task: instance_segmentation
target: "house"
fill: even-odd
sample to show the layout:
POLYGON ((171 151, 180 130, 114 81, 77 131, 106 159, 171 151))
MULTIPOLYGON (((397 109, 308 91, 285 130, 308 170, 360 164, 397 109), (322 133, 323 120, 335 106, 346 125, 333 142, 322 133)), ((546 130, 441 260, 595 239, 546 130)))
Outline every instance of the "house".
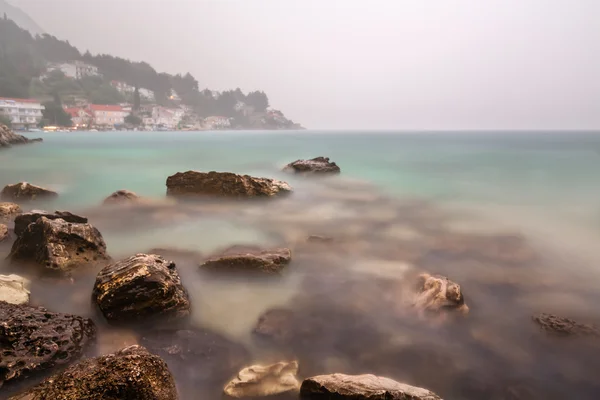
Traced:
POLYGON ((144 88, 139 88, 139 91, 140 97, 146 100, 151 101, 155 101, 155 96, 154 92, 148 89, 144 88))
POLYGON ((64 109, 66 113, 68 113, 71 117, 72 122, 74 127, 81 128, 89 128, 93 121, 93 117, 92 112, 84 108, 80 107, 71 107, 69 108, 65 107, 64 109))
POLYGON ((55 70, 59 70, 63 72, 65 76, 70 78, 79 80, 85 77, 90 76, 99 76, 98 68, 92 65, 79 61, 73 61, 75 62, 58 64, 54 63, 48 65, 47 70, 50 71, 55 70))
POLYGON ((124 94, 131 94, 135 91, 135 87, 127 84, 127 83, 119 81, 113 80, 112 82, 111 80, 111 85, 121 93, 124 94))
POLYGON ((181 120, 183 116, 183 110, 179 109, 170 109, 165 107, 159 106, 155 106, 152 111, 152 117, 154 121, 155 125, 165 127, 171 129, 175 129, 181 120))
POLYGON ((11 124, 14 129, 27 129, 35 127, 39 124, 42 119, 42 112, 45 108, 39 101, 32 99, 4 98, 0 97, 0 114, 10 120, 11 124))
POLYGON ((123 125, 125 117, 128 115, 121 106, 117 105, 100 105, 90 104, 87 109, 92 113, 93 117, 93 124, 99 126, 108 126, 123 125))
POLYGON ((209 129, 213 130, 220 129, 226 129, 231 127, 230 119, 226 117, 220 116, 209 116, 211 117, 206 117, 204 120, 204 125, 205 129, 209 129))

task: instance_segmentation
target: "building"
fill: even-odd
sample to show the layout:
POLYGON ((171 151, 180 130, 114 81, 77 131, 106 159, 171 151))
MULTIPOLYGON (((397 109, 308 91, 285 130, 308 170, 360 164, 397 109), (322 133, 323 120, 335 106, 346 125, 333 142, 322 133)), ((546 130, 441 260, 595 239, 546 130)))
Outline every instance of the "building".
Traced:
POLYGON ((88 76, 99 76, 98 68, 92 65, 79 61, 75 61, 70 63, 54 64, 48 64, 48 71, 59 70, 63 72, 65 76, 74 79, 78 80, 88 76))
POLYGON ((0 114, 10 120, 11 124, 14 129, 27 129, 35 127, 39 124, 42 119, 42 111, 45 107, 38 101, 33 99, 27 99, 5 98, 0 97, 0 114))
POLYGON ((135 90, 135 87, 127 84, 127 83, 119 81, 113 80, 110 85, 117 89, 120 93, 125 94, 133 94, 135 90))
POLYGON ((89 128, 93 121, 93 115, 91 111, 87 109, 80 107, 73 107, 69 108, 64 108, 65 112, 69 114, 71 117, 72 122, 74 127, 79 128, 89 128))
POLYGON ((163 127, 171 129, 175 129, 177 127, 183 116, 183 110, 179 109, 172 109, 160 106, 155 106, 152 111, 152 118, 156 126, 163 127))
POLYGON ((101 105, 89 104, 88 109, 91 113, 93 117, 93 125, 100 126, 110 126, 123 125, 125 117, 128 115, 126 111, 124 111, 122 107, 117 105, 101 105))
POLYGON ((220 116, 209 116, 211 117, 206 117, 204 120, 204 125, 205 129, 209 129, 213 130, 220 129, 227 129, 231 127, 230 119, 226 117, 220 116))
POLYGON ((148 89, 144 88, 139 88, 140 97, 148 101, 155 101, 155 96, 154 92, 148 89))

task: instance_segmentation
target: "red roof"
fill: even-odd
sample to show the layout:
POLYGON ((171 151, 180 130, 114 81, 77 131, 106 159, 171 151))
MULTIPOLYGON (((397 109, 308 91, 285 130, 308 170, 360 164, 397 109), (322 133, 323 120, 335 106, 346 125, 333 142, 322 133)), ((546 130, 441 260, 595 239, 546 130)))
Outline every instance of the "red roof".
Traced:
POLYGON ((38 100, 34 99, 28 99, 12 98, 8 98, 0 97, 0 100, 6 100, 18 102, 31 103, 40 103, 38 100))
POLYGON ((67 113, 73 117, 79 117, 79 111, 81 110, 85 112, 88 116, 92 116, 91 115, 89 111, 82 108, 72 107, 74 108, 66 108, 64 109, 66 113, 67 113))
POLYGON ((118 112, 122 112, 123 110, 124 109, 120 106, 116 105, 100 105, 90 104, 88 108, 92 111, 101 111, 118 112))

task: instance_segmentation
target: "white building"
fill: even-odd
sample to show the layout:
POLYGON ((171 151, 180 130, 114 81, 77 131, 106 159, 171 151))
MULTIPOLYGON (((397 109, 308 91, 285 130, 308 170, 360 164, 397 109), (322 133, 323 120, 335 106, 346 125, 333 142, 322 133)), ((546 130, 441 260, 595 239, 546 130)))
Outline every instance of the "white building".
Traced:
POLYGON ((48 71, 59 70, 63 72, 65 76, 74 79, 78 80, 88 76, 99 76, 98 68, 92 65, 87 64, 80 61, 75 61, 71 63, 55 64, 48 64, 48 71))
POLYGON ((184 115, 184 111, 181 109, 173 109, 160 106, 155 106, 152 111, 152 118, 156 126, 162 126, 171 129, 175 129, 178 125, 184 115))
POLYGON ((113 80, 112 82, 111 80, 111 85, 117 89, 120 93, 125 94, 130 94, 134 93, 135 89, 135 87, 127 84, 128 83, 113 80))
POLYGON ((216 129, 226 129, 231 127, 231 123, 229 118, 220 116, 209 116, 211 117, 206 117, 204 120, 204 125, 205 129, 215 130, 216 129))
POLYGON ((155 96, 154 92, 148 89, 144 88, 139 88, 140 97, 150 101, 154 101, 155 100, 155 96))
POLYGON ((38 101, 33 99, 26 99, 4 98, 0 97, 0 115, 3 115, 10 120, 13 128, 18 129, 26 129, 36 127, 42 119, 42 111, 45 107, 38 101))
POLYGON ((117 105, 99 105, 91 104, 88 109, 92 113, 93 117, 93 124, 100 126, 109 126, 122 125, 124 124, 124 120, 128 113, 124 111, 122 107, 117 105))

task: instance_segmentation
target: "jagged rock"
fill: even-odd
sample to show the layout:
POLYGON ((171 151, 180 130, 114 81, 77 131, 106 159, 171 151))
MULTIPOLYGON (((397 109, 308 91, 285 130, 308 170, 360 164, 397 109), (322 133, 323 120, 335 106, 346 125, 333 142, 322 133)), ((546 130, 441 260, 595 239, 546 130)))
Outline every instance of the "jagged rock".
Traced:
POLYGON ((26 202, 41 199, 47 199, 57 197, 58 193, 41 187, 30 184, 26 182, 22 182, 16 184, 6 185, 0 193, 0 200, 18 202, 26 202))
POLYGON ((181 283, 175 264, 157 255, 138 254, 127 259, 109 265, 100 271, 96 279, 92 295, 93 299, 107 320, 111 322, 120 323, 137 322, 150 319, 161 318, 172 320, 187 317, 190 313, 190 303, 187 291, 181 283))
POLYGON ((0 301, 4 301, 8 303, 19 305, 28 304, 30 297, 30 293, 28 289, 30 281, 20 276, 13 274, 9 275, 0 275, 0 301))
POLYGON ((590 325, 579 323, 571 319, 561 317, 551 314, 542 313, 531 318, 541 327, 541 329, 549 333, 562 336, 591 336, 600 337, 600 329, 590 325))
POLYGON ((334 162, 330 162, 329 158, 323 157, 318 157, 308 160, 297 160, 285 166, 283 170, 287 172, 293 172, 299 174, 339 174, 341 171, 338 165, 334 162))
POLYGON ((286 248, 279 248, 267 250, 262 250, 258 248, 252 247, 234 246, 220 255, 210 258, 200 265, 200 269, 219 272, 239 271, 256 272, 271 274, 280 273, 285 266, 291 261, 291 251, 286 248))
POLYGON ((24 232, 28 225, 36 221, 42 216, 51 220, 59 219, 59 218, 71 223, 88 223, 88 218, 65 211, 56 211, 53 213, 41 210, 33 210, 29 212, 24 213, 16 217, 14 223, 15 225, 14 230, 16 235, 20 236, 24 232))
POLYGON ((224 388, 224 393, 229 396, 235 398, 248 398, 263 397, 298 391, 300 384, 296 377, 298 370, 298 363, 294 361, 292 362, 281 362, 267 366, 256 365, 245 368, 239 372, 237 377, 230 381, 224 388))
POLYGON ((4 383, 19 378, 25 377, 33 373, 49 369, 55 366, 67 364, 78 357, 95 336, 95 327, 92 320, 68 314, 50 312, 44 308, 10 304, 6 302, 0 301, 0 342, 1 346, 0 369, 0 386, 4 383))
POLYGON ((8 228, 6 225, 2 224, 0 224, 0 242, 2 242, 6 239, 7 239, 9 235, 8 228))
POLYGON ((34 223, 29 224, 25 230, 14 243, 9 257, 12 262, 25 262, 34 263, 45 267, 47 272, 64 274, 69 275, 70 271, 77 267, 99 261, 108 260, 105 243, 100 232, 90 224, 84 223, 69 223, 62 219, 49 219, 45 217, 41 217, 34 223))
POLYGON ((71 366, 61 373, 47 379, 40 384, 22 394, 11 397, 10 400, 42 400, 46 399, 63 400, 79 399, 94 400, 120 400, 124 399, 141 400, 177 400, 178 396, 174 379, 164 361, 159 357, 148 352, 144 347, 133 345, 115 353, 95 358, 87 359, 71 366))
POLYGON ((388 378, 380 377, 373 375, 357 375, 333 374, 331 375, 323 375, 310 378, 304 380, 301 386, 300 393, 301 398, 305 399, 370 400, 441 400, 441 398, 429 390, 400 383, 388 378))
POLYGON ((24 136, 16 134, 10 129, 6 125, 0 124, 0 148, 7 147, 11 147, 12 145, 25 144, 36 142, 41 142, 42 140, 41 138, 35 139, 29 139, 24 136))
POLYGON ((0 202, 0 222, 7 222, 9 221, 22 212, 22 210, 20 206, 14 203, 6 202, 0 202))
POLYGON ((138 200, 139 196, 135 193, 131 191, 123 189, 124 190, 119 190, 113 193, 104 200, 103 204, 120 204, 134 202, 138 200))
POLYGON ((239 175, 227 172, 218 172, 212 171, 207 173, 194 171, 187 171, 178 173, 168 178, 166 183, 167 187, 167 195, 176 196, 186 196, 190 195, 201 196, 209 196, 239 198, 268 197, 285 194, 291 191, 291 187, 286 182, 265 178, 258 178, 247 175, 239 175))
POLYGON ((465 302, 460 286, 446 277, 435 275, 425 274, 421 274, 418 279, 415 306, 421 311, 438 313, 444 311, 458 311, 464 314, 468 313, 469 309, 465 302))

